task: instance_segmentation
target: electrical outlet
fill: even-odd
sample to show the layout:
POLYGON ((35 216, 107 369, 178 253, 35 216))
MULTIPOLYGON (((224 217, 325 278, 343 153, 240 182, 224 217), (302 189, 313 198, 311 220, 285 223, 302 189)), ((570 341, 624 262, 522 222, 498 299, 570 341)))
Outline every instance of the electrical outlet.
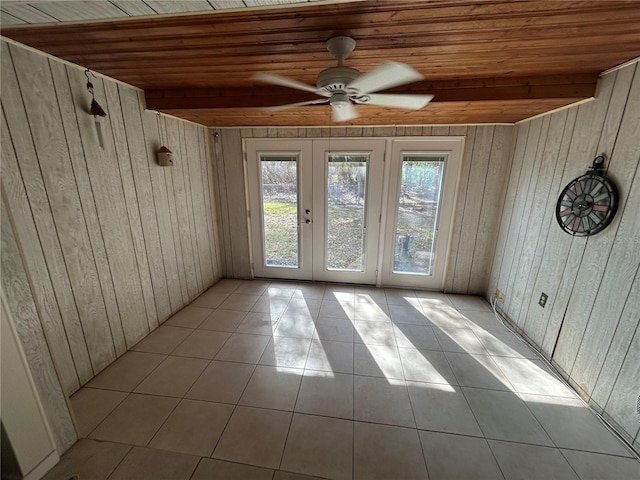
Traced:
POLYGON ((504 303, 505 297, 504 293, 502 292, 498 289, 496 289, 494 296, 497 302, 498 301, 504 303))
POLYGON ((538 304, 544 309, 548 298, 548 295, 543 292, 542 291, 538 304))

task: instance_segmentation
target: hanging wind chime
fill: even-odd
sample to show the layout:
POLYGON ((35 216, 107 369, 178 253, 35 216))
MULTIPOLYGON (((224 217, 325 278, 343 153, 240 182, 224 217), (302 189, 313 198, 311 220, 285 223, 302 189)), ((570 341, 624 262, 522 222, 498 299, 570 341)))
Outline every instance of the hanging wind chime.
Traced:
POLYGON ((103 108, 99 104, 95 99, 94 89, 94 85, 90 80, 90 75, 96 78, 94 74, 87 68, 84 73, 87 79, 87 88, 92 97, 92 99, 89 110, 90 114, 94 116, 94 120, 98 142, 101 148, 104 149, 104 138, 103 138, 101 122, 100 118, 107 115, 103 108))

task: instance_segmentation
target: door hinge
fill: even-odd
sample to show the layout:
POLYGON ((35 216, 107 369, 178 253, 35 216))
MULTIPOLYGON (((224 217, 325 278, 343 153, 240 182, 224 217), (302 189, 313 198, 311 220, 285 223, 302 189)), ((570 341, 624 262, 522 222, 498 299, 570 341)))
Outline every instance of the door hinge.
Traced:
POLYGON ((247 215, 248 219, 251 219, 251 211, 249 210, 247 210, 247 215))

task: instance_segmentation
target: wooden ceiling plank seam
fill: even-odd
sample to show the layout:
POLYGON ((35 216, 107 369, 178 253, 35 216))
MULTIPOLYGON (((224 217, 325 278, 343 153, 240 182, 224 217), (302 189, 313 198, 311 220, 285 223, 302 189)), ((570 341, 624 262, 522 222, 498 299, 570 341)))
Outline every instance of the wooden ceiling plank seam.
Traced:
MULTIPOLYGON (((185 32, 186 28, 195 28, 194 24, 203 23, 202 35, 212 35, 212 29, 216 28, 221 29, 221 34, 230 35, 229 29, 237 28, 239 33, 252 29, 252 23, 244 13, 237 25, 228 19, 214 23, 200 15, 195 17, 185 17, 154 19, 141 19, 135 20, 141 25, 136 25, 132 22, 104 22, 97 24, 32 26, 45 32, 45 41, 51 41, 46 36, 47 31, 63 34, 66 29, 81 37, 83 32, 93 35, 98 31, 107 40, 110 34, 117 35, 130 31, 130 36, 137 32, 140 36, 153 35, 154 30, 163 35, 174 35, 185 32), (171 28, 178 29, 173 32, 171 28)), ((548 27, 552 26, 559 27, 558 21, 566 19, 566 25, 572 25, 591 18, 602 22, 607 21, 614 22, 619 14, 623 16, 618 19, 622 21, 629 10, 629 5, 606 2, 606 6, 579 13, 568 8, 563 8, 564 15, 554 15, 547 11, 534 18, 526 11, 519 16, 512 14, 504 15, 503 21, 497 20, 495 15, 486 16, 490 20, 504 24, 504 20, 512 24, 520 19, 527 25, 531 26, 536 22, 542 22, 541 26, 548 27), (587 18, 580 17, 586 14, 587 18), (607 13, 603 18, 602 13, 607 13)), ((424 24, 424 20, 428 20, 430 30, 434 29, 437 23, 443 23, 445 27, 450 28, 452 22, 469 21, 482 24, 484 17, 476 14, 458 18, 449 11, 436 20, 431 13, 427 19, 411 17, 408 24, 424 24)), ((271 25, 270 21, 283 21, 283 19, 270 20, 269 18, 255 19, 258 33, 273 31, 277 28, 284 28, 279 24, 271 25)), ((294 28, 298 30, 303 30, 308 28, 317 29, 321 15, 316 15, 311 18, 303 18, 312 25, 301 25, 299 21, 294 28)), ((384 23, 401 26, 404 24, 394 15, 384 23)), ((335 26, 335 20, 327 14, 327 22, 331 21, 330 25, 335 26)), ((366 25, 381 26, 370 18, 366 25)), ((425 8, 423 3, 422 11, 432 12, 432 8, 425 8)), ((340 28, 350 28, 349 24, 341 23, 340 28)), ((353 27, 357 28, 361 25, 356 23, 353 27)), ((284 18, 284 22, 291 19, 284 18)), ((523 26, 518 24, 519 29, 523 26)))
MULTIPOLYGON (((35 8, 29 4, 13 4, 7 5, 2 2, 2 10, 22 20, 28 24, 36 23, 59 22, 59 20, 35 8)), ((3 24, 2 29, 6 28, 3 24)))

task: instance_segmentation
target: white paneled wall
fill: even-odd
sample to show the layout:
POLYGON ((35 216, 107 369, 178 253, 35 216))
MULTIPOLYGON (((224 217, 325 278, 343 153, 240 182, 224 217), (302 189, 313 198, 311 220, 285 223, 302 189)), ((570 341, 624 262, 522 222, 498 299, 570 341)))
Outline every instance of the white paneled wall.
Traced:
MULTIPOLYGON (((93 79, 97 99, 109 115, 102 119, 104 149, 98 143, 93 117, 88 114, 90 99, 83 70, 21 46, 2 41, 2 180, 3 226, 10 225, 15 239, 15 257, 5 264, 5 249, 3 244, 3 285, 28 290, 20 293, 28 307, 13 303, 17 327, 28 353, 45 339, 48 350, 31 359, 33 368, 42 369, 47 360, 51 365, 41 373, 48 376, 54 367, 65 395, 70 395, 156 327, 220 278, 210 145, 206 127, 144 111, 142 91, 104 78, 93 79), (162 143, 175 153, 175 167, 163 168, 156 165, 155 153, 162 143), (25 280, 19 279, 17 266, 22 266, 25 280)), ((39 389, 51 389, 52 378, 41 378, 39 389)), ((70 436, 62 436, 58 446, 68 446, 70 436)), ((42 397, 53 399, 54 389, 42 397)))
POLYGON ((242 145, 242 138, 282 138, 436 136, 466 136, 465 147, 445 285, 446 292, 481 294, 485 292, 496 240, 504 191, 504 185, 508 174, 514 126, 392 126, 386 127, 279 128, 217 129, 214 138, 219 198, 218 202, 224 255, 222 261, 222 266, 225 276, 247 278, 251 275, 247 226, 242 145))
POLYGON ((557 367, 595 408, 616 424, 628 441, 637 440, 640 424, 636 411, 640 388, 640 279, 638 272, 640 260, 640 69, 637 63, 603 76, 595 101, 522 123, 517 128, 514 154, 500 230, 487 296, 498 288, 506 294, 503 310, 523 332, 557 367), (555 220, 555 205, 560 191, 569 181, 585 172, 597 155, 603 153, 608 159, 608 176, 614 180, 620 192, 620 204, 616 218, 607 229, 592 237, 572 237, 561 230, 555 220), (542 291, 550 296, 544 309, 537 304, 542 291))

